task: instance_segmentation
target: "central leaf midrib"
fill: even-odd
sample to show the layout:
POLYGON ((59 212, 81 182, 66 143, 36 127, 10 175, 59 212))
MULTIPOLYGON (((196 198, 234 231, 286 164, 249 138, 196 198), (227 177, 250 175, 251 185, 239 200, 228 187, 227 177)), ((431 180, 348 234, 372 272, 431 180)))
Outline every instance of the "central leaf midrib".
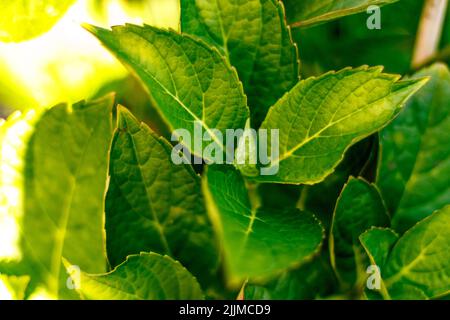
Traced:
POLYGON ((311 141, 316 139, 320 137, 321 133, 335 125, 351 117, 355 114, 357 113, 386 98, 390 93, 389 94, 372 102, 368 104, 363 105, 362 107, 353 111, 349 114, 343 117, 336 121, 329 122, 328 124, 313 135, 302 140, 303 141, 290 149, 281 156, 275 161, 275 164, 280 162, 284 160, 293 154, 298 150, 311 141))
POLYGON ((164 233, 164 229, 153 207, 153 205, 149 195, 150 187, 147 182, 144 178, 143 173, 143 166, 139 157, 133 135, 129 133, 133 147, 133 152, 137 162, 139 170, 139 174, 142 182, 145 188, 146 194, 146 199, 153 218, 156 225, 156 228, 159 234, 161 242, 168 255, 172 256, 172 253, 168 243, 167 237, 164 233))
MULTIPOLYGON (((132 61, 135 66, 139 66, 140 70, 141 70, 148 76, 156 82, 164 91, 167 94, 181 106, 193 119, 201 124, 203 128, 207 131, 214 141, 220 147, 222 151, 224 151, 223 146, 221 142, 205 122, 201 119, 195 114, 181 101, 177 95, 175 95, 164 85, 150 73, 149 73, 147 69, 141 66, 141 64, 137 62, 129 55, 125 53, 121 53, 129 60, 132 61)), ((139 34, 133 31, 131 31, 133 34, 142 39, 147 43, 151 44, 154 48, 154 45, 149 42, 146 38, 139 34)), ((198 79, 198 74, 195 69, 191 62, 190 62, 193 69, 198 79)), ((204 93, 202 89, 202 100, 204 100, 204 96, 205 92, 204 93)), ((174 83, 174 90, 177 90, 174 83)), ((202 107, 202 112, 206 108, 202 107)), ((184 55, 184 50, 181 50, 183 53, 184 55)), ((201 84, 199 87, 201 88, 201 84)))

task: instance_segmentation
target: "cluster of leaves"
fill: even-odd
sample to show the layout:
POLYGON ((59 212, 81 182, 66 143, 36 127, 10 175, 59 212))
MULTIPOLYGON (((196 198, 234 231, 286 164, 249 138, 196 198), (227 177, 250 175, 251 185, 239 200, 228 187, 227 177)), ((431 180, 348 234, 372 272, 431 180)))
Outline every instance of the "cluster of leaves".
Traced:
MULTIPOLYGON (((298 51, 287 22, 306 27, 365 9, 370 4, 384 4, 393 1, 286 1, 288 21, 283 3, 276 0, 181 0, 181 32, 136 25, 115 26, 111 31, 86 24, 85 28, 95 36, 142 82, 170 129, 184 128, 194 135, 194 121, 224 150, 213 130, 243 129, 248 121, 254 129, 280 129, 280 155, 273 161, 280 167, 277 174, 270 176, 255 175, 249 166, 205 165, 194 168, 188 164, 175 165, 171 160, 172 145, 124 107, 115 107, 114 95, 73 105, 62 104, 40 112, 12 115, 0 128, 0 210, 18 226, 17 245, 19 253, 0 261, 0 272, 18 297, 30 298, 43 291, 60 298, 115 299, 178 299, 235 298, 241 288, 244 299, 306 299, 332 297, 380 299, 424 299, 445 297, 450 291, 450 205, 448 174, 450 170, 450 73, 445 65, 437 64, 406 78, 384 73, 381 67, 348 68, 300 80, 298 51), (379 267, 381 287, 368 291, 366 268, 373 264, 379 267)), ((186 148, 195 153, 195 146, 186 142, 186 148)))

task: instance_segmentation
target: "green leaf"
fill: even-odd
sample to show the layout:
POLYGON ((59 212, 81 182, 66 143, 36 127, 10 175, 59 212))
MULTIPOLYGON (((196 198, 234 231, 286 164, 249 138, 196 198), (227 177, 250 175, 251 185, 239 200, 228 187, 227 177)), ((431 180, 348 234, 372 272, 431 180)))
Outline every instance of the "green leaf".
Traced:
MULTIPOLYGON (((178 262, 167 256, 163 256, 155 253, 141 253, 138 255, 130 255, 127 260, 108 273, 95 275, 82 272, 79 276, 78 291, 83 298, 93 300, 198 300, 204 298, 199 285, 195 278, 178 262)), ((71 279, 76 279, 78 275, 71 273, 71 279)), ((66 261, 66 267, 70 266, 66 261)))
POLYGON ((329 245, 331 262, 341 284, 350 287, 361 282, 361 275, 365 274, 366 267, 364 251, 359 242, 358 236, 372 226, 385 226, 389 224, 389 218, 385 207, 378 191, 375 186, 368 183, 362 179, 356 179, 351 177, 344 187, 338 200, 334 211, 329 241, 329 245))
POLYGON ((158 136, 146 125, 138 122, 129 111, 120 106, 118 113, 118 126, 114 135, 110 157, 110 181, 106 201, 106 227, 108 259, 113 267, 125 260, 126 256, 144 251, 150 251, 168 255, 178 260, 205 283, 217 269, 218 259, 214 236, 210 222, 205 210, 199 177, 194 172, 190 165, 175 165, 171 159, 171 145, 164 139, 158 136))
POLYGON ((384 127, 395 117, 406 100, 424 84, 426 80, 419 80, 399 81, 399 76, 384 74, 381 67, 369 68, 365 66, 355 69, 346 68, 338 72, 331 72, 316 78, 310 78, 300 82, 271 108, 261 127, 268 130, 279 129, 279 154, 274 156, 272 149, 272 135, 268 135, 268 149, 272 159, 271 168, 279 168, 277 175, 270 175, 254 177, 255 181, 297 184, 312 184, 317 183, 333 172, 338 163, 342 160, 345 152, 350 146, 384 127))
POLYGON ((386 262, 391 249, 398 239, 399 235, 392 230, 387 228, 381 228, 373 227, 360 235, 359 239, 370 259, 372 264, 377 265, 381 268, 383 268, 386 262))
POLYGON ((450 146, 448 142, 450 138, 450 73, 446 66, 438 64, 417 73, 414 78, 430 76, 431 80, 419 93, 412 98, 405 109, 396 120, 383 130, 380 135, 381 153, 377 182, 393 219, 392 224, 394 229, 403 232, 438 208, 450 203, 450 187, 447 179, 450 174, 450 146))
MULTIPOLYGON (((171 130, 178 129, 185 129, 190 133, 191 137, 195 137, 195 123, 199 124, 201 129, 210 136, 213 141, 224 150, 222 139, 211 129, 218 129, 225 137, 225 129, 243 128, 249 113, 242 87, 236 72, 220 54, 217 50, 210 47, 203 42, 186 35, 181 35, 172 31, 167 31, 148 26, 141 27, 133 25, 113 27, 112 31, 92 26, 85 26, 90 31, 127 66, 140 78, 157 103, 160 111, 169 124, 171 130)), ((195 148, 193 142, 183 141, 192 153, 201 156, 201 149, 195 148)))
POLYGON ((396 2, 397 0, 342 0, 338 1, 332 0, 311 0, 307 1, 287 0, 282 0, 286 7, 286 13, 289 24, 293 27, 304 27, 319 24, 345 16, 365 11, 372 5, 380 6, 396 2))
MULTIPOLYGON (((24 156, 24 167, 9 169, 2 178, 3 182, 12 174, 15 180, 15 185, 6 186, 2 184, 10 198, 8 202, 2 203, 1 210, 5 209, 15 221, 19 230, 18 239, 20 252, 15 258, 20 260, 18 270, 25 270, 31 277, 31 287, 42 287, 52 295, 65 297, 69 294, 65 285, 65 273, 61 271, 61 256, 68 257, 73 263, 90 272, 104 272, 106 267, 106 258, 104 252, 103 223, 104 197, 107 175, 108 152, 112 133, 111 117, 113 97, 109 97, 89 103, 80 103, 73 105, 58 105, 46 111, 38 118, 34 120, 34 125, 26 130, 31 131, 28 138, 17 145, 19 155, 24 156)), ((2 164, 8 165, 7 159, 2 159, 2 164)), ((13 130, 24 130, 20 127, 13 130)))
MULTIPOLYGON (((373 227, 360 235, 359 238, 360 242, 369 258, 371 265, 378 267, 379 273, 375 274, 373 269, 372 274, 368 274, 366 280, 369 280, 369 277, 374 277, 381 276, 381 271, 383 270, 391 249, 399 238, 399 235, 389 228, 373 227)), ((379 279, 380 288, 375 287, 370 289, 367 285, 364 293, 369 300, 393 299, 392 293, 388 293, 383 278, 379 279)), ((410 290, 411 294, 415 290, 410 290)), ((393 293, 397 295, 394 291, 393 293)))
POLYGON ((415 287, 422 291, 427 297, 432 298, 442 296, 450 292, 450 252, 448 249, 450 245, 450 239, 449 235, 450 225, 450 206, 443 207, 443 209, 436 211, 431 215, 418 223, 404 234, 395 244, 381 273, 387 288, 389 292, 397 286, 404 285, 410 285, 415 287))
POLYGON ((284 10, 282 3, 276 0, 242 0, 238 1, 224 0, 213 1, 197 0, 181 0, 181 30, 186 33, 195 35, 212 45, 217 47, 227 59, 237 70, 247 95, 252 116, 252 124, 257 128, 263 119, 269 107, 275 103, 282 95, 298 82, 298 72, 299 66, 297 50, 285 21, 284 10))
POLYGON ((427 300, 429 299, 423 291, 416 287, 411 285, 405 284, 401 283, 403 284, 395 284, 390 288, 389 293, 390 298, 396 300, 427 300))
POLYGON ((30 39, 48 31, 64 14, 76 0, 48 0, 44 1, 36 0, 10 0, 0 2, 0 10, 2 17, 0 21, 0 41, 7 42, 16 42, 30 39))
POLYGON ((210 166, 207 170, 203 181, 208 210, 216 226, 217 232, 221 236, 226 267, 231 282, 235 283, 246 278, 256 279, 272 275, 301 264, 318 251, 323 239, 323 230, 320 224, 313 215, 293 208, 283 210, 259 208, 252 208, 244 181, 238 171, 231 167, 225 166, 210 166))

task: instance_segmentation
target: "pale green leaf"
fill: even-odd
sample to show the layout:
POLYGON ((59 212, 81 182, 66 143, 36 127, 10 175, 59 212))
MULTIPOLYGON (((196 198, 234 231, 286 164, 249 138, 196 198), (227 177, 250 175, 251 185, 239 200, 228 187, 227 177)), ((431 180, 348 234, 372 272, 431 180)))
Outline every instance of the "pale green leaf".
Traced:
POLYGON ((114 136, 110 156, 110 179, 106 202, 106 227, 108 259, 111 265, 115 266, 125 260, 126 256, 144 251, 166 254, 178 260, 205 283, 217 269, 218 260, 213 232, 204 205, 199 178, 189 165, 175 165, 171 159, 171 145, 165 140, 157 135, 146 125, 138 122, 129 111, 120 106, 118 114, 118 127, 114 136))
POLYGON ((417 73, 413 78, 431 77, 429 83, 412 98, 403 112, 387 127, 380 133, 381 157, 377 181, 388 208, 393 218, 392 224, 394 229, 403 232, 438 208, 450 203, 450 186, 449 182, 450 168, 450 108, 450 74, 448 68, 441 64, 437 64, 417 73))
POLYGON ((351 177, 343 189, 337 201, 333 217, 329 241, 330 258, 334 269, 342 285, 350 287, 361 281, 361 275, 365 274, 367 264, 363 249, 360 245, 358 237, 366 230, 373 226, 383 227, 389 225, 389 219, 386 209, 379 193, 375 186, 368 183, 362 179, 356 179, 351 177))
MULTIPOLYGON (((88 274, 82 271, 80 275, 75 274, 71 274, 72 279, 76 279, 79 275, 79 281, 77 284, 77 290, 83 298, 93 300, 199 300, 204 298, 199 285, 195 278, 178 262, 167 256, 163 256, 155 253, 141 253, 137 255, 128 256, 126 261, 119 265, 111 272, 104 274, 88 274)), ((69 267, 68 262, 65 267, 69 267)))
POLYGON ((0 12, 2 17, 0 20, 0 41, 7 42, 15 42, 27 40, 48 31, 64 14, 76 0, 48 0, 44 1, 40 0, 2 0, 0 3, 0 12))
MULTIPOLYGON (((248 117, 249 113, 242 87, 236 72, 220 54, 217 50, 210 47, 203 42, 186 35, 181 35, 173 31, 167 31, 148 26, 141 27, 133 25, 113 27, 112 31, 92 26, 85 26, 90 31, 127 66, 140 78, 157 103, 160 111, 168 123, 171 129, 187 129, 193 138, 195 134, 195 122, 199 123, 203 132, 208 132, 211 140, 215 142, 225 151, 222 140, 212 129, 218 129, 225 137, 225 129, 243 128, 248 117)), ((194 142, 183 141, 193 154, 200 156, 203 149, 194 148, 194 142)))
POLYGON ((405 101, 425 83, 426 79, 403 81, 399 81, 399 76, 382 73, 382 67, 369 68, 365 66, 355 69, 347 68, 340 71, 327 73, 317 78, 313 77, 299 82, 292 90, 287 93, 271 108, 261 127, 268 130, 279 129, 279 146, 271 141, 272 134, 268 134, 268 149, 272 159, 271 169, 279 167, 275 175, 258 176, 253 178, 260 182, 267 182, 301 184, 312 184, 317 183, 333 172, 338 163, 342 160, 345 152, 350 146, 384 127, 395 117, 402 107, 405 101), (272 149, 272 144, 279 149, 279 154, 274 156, 272 149))
POLYGON ((252 117, 252 124, 257 127, 263 119, 269 107, 275 103, 282 95, 298 82, 298 71, 299 67, 297 49, 291 38, 290 31, 286 24, 283 5, 280 1, 274 0, 219 0, 215 1, 203 0, 181 0, 181 30, 186 33, 194 35, 219 48, 221 52, 237 70, 247 95, 252 117))
POLYGON ((252 208, 244 181, 239 172, 231 167, 223 166, 213 166, 207 168, 203 185, 207 201, 207 207, 218 232, 221 236, 227 273, 232 283, 247 278, 255 279, 272 275, 301 264, 318 251, 323 239, 323 230, 320 224, 313 215, 294 208, 282 210, 278 209, 252 208))
POLYGON ((306 0, 302 1, 294 0, 282 0, 286 8, 286 12, 289 24, 293 27, 303 27, 310 26, 322 23, 342 17, 353 14, 366 11, 372 5, 380 6, 396 2, 397 0, 328 0, 306 0))
POLYGON ((404 234, 395 244, 381 273, 388 291, 400 285, 410 285, 416 287, 423 292, 427 297, 432 298, 441 296, 450 292, 450 239, 449 235, 450 231, 450 206, 447 206, 442 209, 435 212, 431 215, 418 223, 404 234))
MULTIPOLYGON (((21 151, 17 155, 25 156, 22 171, 11 168, 1 180, 6 181, 14 177, 15 185, 5 189, 10 198, 6 205, 2 203, 1 210, 7 210, 9 217, 14 219, 18 229, 19 256, 14 257, 20 262, 17 269, 30 275, 32 288, 41 287, 53 296, 65 297, 69 294, 65 285, 67 276, 61 269, 61 256, 68 257, 73 263, 90 272, 104 272, 106 267, 103 231, 104 197, 107 175, 108 152, 112 133, 111 116, 113 97, 108 97, 97 101, 72 105, 61 104, 46 111, 38 118, 30 129, 29 138, 17 146, 21 151), (23 201, 15 203, 14 196, 23 201)), ((7 159, 2 158, 2 165, 7 163, 7 159)), ((14 151, 14 143, 10 146, 14 151)))

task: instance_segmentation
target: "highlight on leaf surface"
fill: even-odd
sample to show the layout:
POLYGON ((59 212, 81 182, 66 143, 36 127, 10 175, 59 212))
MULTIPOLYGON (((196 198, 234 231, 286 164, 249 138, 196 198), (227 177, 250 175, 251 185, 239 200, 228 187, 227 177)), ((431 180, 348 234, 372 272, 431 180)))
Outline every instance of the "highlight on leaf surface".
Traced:
MULTIPOLYGON (((92 300, 197 300, 204 299, 201 289, 196 279, 178 262, 167 256, 160 255, 155 253, 140 253, 140 254, 128 256, 126 260, 109 273, 101 274, 90 274, 83 272, 79 274, 70 273, 70 277, 75 281, 75 287, 82 298, 92 300)), ((64 264, 69 271, 71 263, 65 259, 64 264)))

